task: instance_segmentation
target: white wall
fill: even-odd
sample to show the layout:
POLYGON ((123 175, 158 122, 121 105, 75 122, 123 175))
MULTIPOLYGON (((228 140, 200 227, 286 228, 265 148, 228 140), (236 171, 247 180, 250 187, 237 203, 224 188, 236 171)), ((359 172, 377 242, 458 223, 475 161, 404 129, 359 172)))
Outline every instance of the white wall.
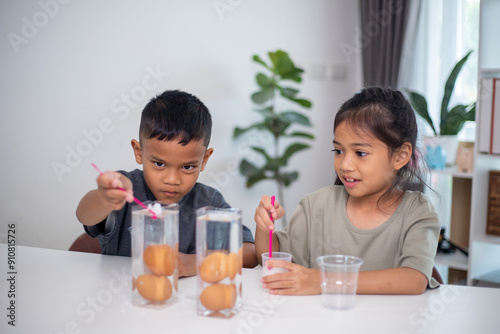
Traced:
POLYGON ((251 60, 252 54, 264 55, 279 48, 286 50, 296 62, 307 70, 324 64, 329 74, 334 65, 346 68, 346 79, 338 80, 307 77, 301 89, 303 96, 313 100, 314 106, 309 113, 315 126, 316 139, 311 150, 299 154, 290 162, 301 174, 299 180, 286 190, 285 206, 290 215, 303 195, 333 182, 334 175, 331 148, 333 117, 340 104, 361 87, 359 52, 344 52, 340 46, 356 46, 357 2, 349 0, 298 0, 246 1, 238 0, 172 1, 86 1, 48 0, 8 1, 0 2, 0 71, 2 75, 0 91, 1 221, 1 241, 5 243, 6 223, 16 223, 17 244, 65 250, 83 230, 75 216, 75 209, 81 197, 94 186, 97 173, 89 164, 94 161, 102 170, 131 169, 137 168, 129 141, 137 136, 141 110, 150 98, 166 89, 181 89, 197 95, 211 110, 214 122, 212 145, 215 152, 200 180, 218 187, 232 206, 244 208, 244 224, 254 231, 253 212, 262 194, 276 193, 273 182, 261 183, 249 190, 244 187, 244 180, 234 168, 244 154, 248 153, 249 138, 233 142, 232 131, 235 126, 246 126, 260 117, 252 109, 250 95, 256 88, 254 77, 258 67, 251 60), (55 164, 65 168, 58 176, 54 169, 55 164), (93 134, 93 143, 86 137, 85 132, 93 134))

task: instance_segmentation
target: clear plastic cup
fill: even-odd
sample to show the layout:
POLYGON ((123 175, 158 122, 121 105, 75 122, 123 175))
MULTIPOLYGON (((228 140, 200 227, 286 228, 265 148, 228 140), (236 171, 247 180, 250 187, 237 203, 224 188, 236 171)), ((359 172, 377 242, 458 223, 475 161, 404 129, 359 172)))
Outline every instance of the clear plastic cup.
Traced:
POLYGON ((178 260, 179 208, 177 204, 163 205, 157 202, 144 202, 155 211, 158 218, 154 219, 150 211, 136 204, 132 208, 132 227, 131 231, 132 253, 132 303, 138 306, 171 304, 177 300, 178 260))
POLYGON ((197 210, 197 221, 196 244, 198 280, 197 301, 197 314, 205 316, 230 318, 241 310, 242 272, 243 256, 242 243, 243 237, 242 210, 233 208, 223 209, 211 207, 205 207, 197 210))
POLYGON ((354 307, 358 280, 359 270, 363 262, 362 258, 346 255, 327 255, 316 258, 321 274, 322 300, 323 306, 328 309, 342 310, 346 310, 354 307))
POLYGON ((284 252, 272 252, 272 257, 269 257, 269 252, 267 252, 262 254, 262 276, 265 276, 274 274, 279 273, 288 272, 288 270, 280 267, 270 267, 266 266, 266 262, 269 260, 281 260, 289 262, 291 262, 292 258, 292 255, 288 253, 284 252))

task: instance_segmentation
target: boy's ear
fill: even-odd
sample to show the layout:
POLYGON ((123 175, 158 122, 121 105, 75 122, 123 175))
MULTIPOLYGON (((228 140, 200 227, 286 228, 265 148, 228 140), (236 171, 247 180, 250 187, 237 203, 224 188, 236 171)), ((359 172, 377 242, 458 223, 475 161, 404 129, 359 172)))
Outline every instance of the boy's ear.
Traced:
POLYGON ((407 142, 402 145, 398 151, 393 154, 395 154, 394 167, 397 171, 403 167, 408 164, 411 158, 412 154, 412 145, 407 142))
POLYGON ((213 148, 208 148, 210 149, 207 149, 204 155, 202 165, 200 171, 203 171, 205 168, 207 162, 209 158, 212 154, 214 150, 213 148))
POLYGON ((136 162, 139 164, 141 164, 143 163, 142 154, 142 150, 141 145, 137 140, 133 139, 132 138, 131 145, 132 146, 134 153, 136 162))

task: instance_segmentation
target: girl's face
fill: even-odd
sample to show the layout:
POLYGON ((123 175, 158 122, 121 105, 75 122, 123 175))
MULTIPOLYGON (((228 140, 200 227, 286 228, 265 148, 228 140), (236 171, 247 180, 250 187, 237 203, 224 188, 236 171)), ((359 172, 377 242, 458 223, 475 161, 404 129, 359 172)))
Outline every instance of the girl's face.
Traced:
POLYGON ((334 164, 336 172, 349 194, 354 197, 371 199, 376 201, 388 190, 396 176, 397 170, 401 168, 401 151, 397 152, 391 153, 385 144, 371 134, 359 131, 355 131, 344 121, 339 124, 335 130, 335 137, 333 142, 334 148, 334 164))

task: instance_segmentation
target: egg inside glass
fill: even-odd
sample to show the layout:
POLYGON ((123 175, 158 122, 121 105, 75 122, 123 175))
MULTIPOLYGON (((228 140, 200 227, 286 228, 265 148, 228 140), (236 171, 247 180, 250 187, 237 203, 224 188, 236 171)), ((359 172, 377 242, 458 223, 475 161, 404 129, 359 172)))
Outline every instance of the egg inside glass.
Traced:
POLYGON ((150 211, 138 205, 132 205, 132 227, 131 231, 132 251, 132 303, 137 306, 167 305, 177 301, 178 256, 179 208, 177 204, 163 205, 159 203, 144 203, 155 208, 156 219, 150 211))
POLYGON ((205 207, 197 210, 196 252, 197 256, 197 313, 204 316, 229 318, 241 311, 242 273, 242 245, 243 235, 241 209, 230 208, 224 209, 209 207, 205 207))

